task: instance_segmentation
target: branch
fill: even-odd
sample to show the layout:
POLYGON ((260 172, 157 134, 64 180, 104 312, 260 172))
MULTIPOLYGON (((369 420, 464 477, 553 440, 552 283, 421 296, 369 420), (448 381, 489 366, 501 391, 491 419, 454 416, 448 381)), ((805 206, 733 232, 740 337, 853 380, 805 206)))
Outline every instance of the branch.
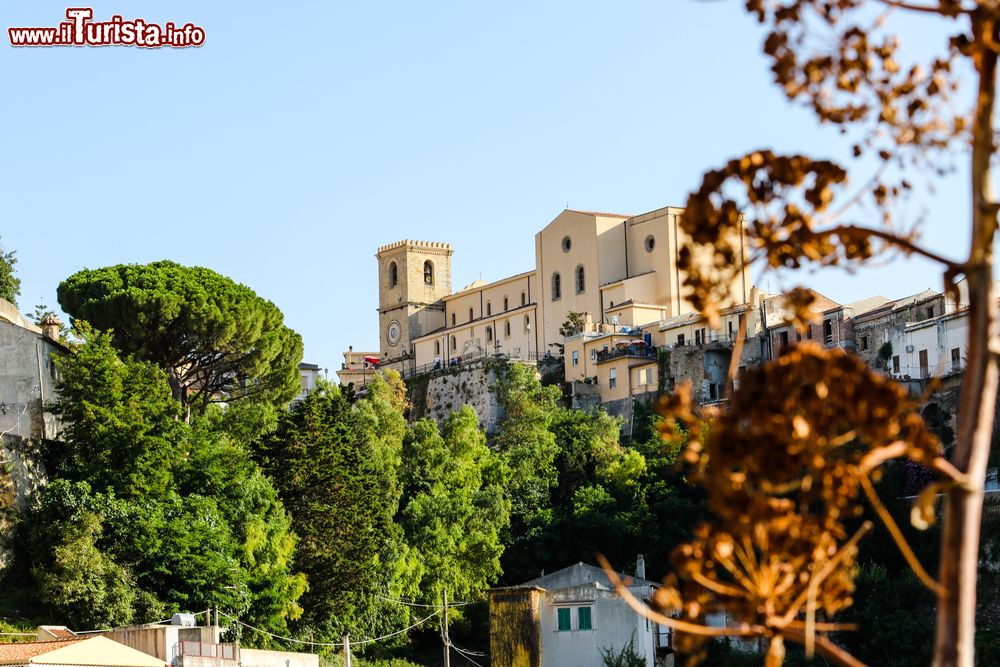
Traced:
POLYGON ((923 13, 928 13, 955 19, 960 14, 964 14, 969 12, 969 10, 963 9, 956 13, 946 12, 938 8, 912 4, 898 0, 878 0, 888 6, 894 8, 923 13))
POLYGON ((916 254, 941 264, 953 270, 962 270, 966 264, 948 259, 921 246, 908 239, 887 231, 855 225, 842 225, 822 231, 822 233, 843 234, 862 233, 882 240, 912 254, 916 254))
POLYGON ((865 475, 887 461, 905 456, 909 448, 909 444, 904 441, 896 441, 887 445, 878 448, 870 452, 863 457, 858 464, 859 470, 865 475))
POLYGON ((597 558, 616 591, 632 609, 642 616, 652 621, 685 633, 709 637, 721 637, 728 636, 749 637, 766 636, 767 632, 763 626, 744 624, 738 627, 711 627, 666 616, 653 610, 634 596, 611 566, 609 562, 602 554, 598 554, 597 558))
POLYGON ((940 597, 944 597, 946 591, 923 567, 910 547, 898 526, 885 506, 883 505, 869 479, 866 472, 859 470, 858 478, 863 490, 882 521, 890 533, 908 564, 923 584, 940 597))
MULTIPOLYGON (((866 665, 824 636, 820 635, 815 638, 816 647, 819 652, 834 663, 843 667, 866 667, 866 665)), ((805 633, 795 628, 788 628, 781 633, 800 643, 805 643, 805 633)))

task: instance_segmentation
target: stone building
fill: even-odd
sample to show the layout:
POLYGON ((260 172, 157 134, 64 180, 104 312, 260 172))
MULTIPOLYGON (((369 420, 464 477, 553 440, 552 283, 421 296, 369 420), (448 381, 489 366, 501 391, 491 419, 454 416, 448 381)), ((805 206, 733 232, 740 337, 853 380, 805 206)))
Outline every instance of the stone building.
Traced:
POLYGON ((857 353, 869 366, 882 370, 889 370, 894 355, 892 341, 900 337, 907 325, 935 318, 946 311, 946 300, 944 294, 927 289, 918 293, 884 303, 880 306, 855 316, 853 322, 857 353))
MULTIPOLYGON (((449 244, 407 240, 381 246, 376 254, 379 270, 380 368, 395 368, 406 376, 493 354, 528 360, 554 352, 554 346, 564 341, 560 329, 571 313, 581 313, 602 327, 640 326, 694 311, 680 291, 685 275, 677 266, 678 255, 688 240, 679 227, 680 208, 667 207, 635 216, 566 209, 535 235, 535 266, 528 271, 492 282, 476 281, 454 294, 451 290, 451 248, 449 244)), ((732 282, 732 304, 747 303, 750 289, 746 270, 732 282)))
POLYGON ((59 322, 51 317, 42 328, 26 320, 11 303, 0 299, 0 434, 31 438, 54 438, 58 433, 59 426, 54 416, 45 411, 44 405, 55 398, 55 386, 58 380, 58 371, 53 359, 54 353, 64 348, 59 341, 59 322))
POLYGON ((369 351, 355 352, 352 346, 343 354, 344 360, 337 374, 341 386, 353 385, 356 390, 363 390, 375 372, 380 359, 378 352, 369 351))

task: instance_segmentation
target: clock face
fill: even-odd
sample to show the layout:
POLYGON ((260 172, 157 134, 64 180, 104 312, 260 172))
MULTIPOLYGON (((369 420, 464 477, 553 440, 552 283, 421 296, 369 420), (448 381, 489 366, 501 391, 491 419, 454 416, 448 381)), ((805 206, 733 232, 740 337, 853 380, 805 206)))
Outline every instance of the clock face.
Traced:
POLYGON ((388 325, 386 334, 388 343, 394 346, 399 342, 401 331, 399 321, 393 320, 388 325))

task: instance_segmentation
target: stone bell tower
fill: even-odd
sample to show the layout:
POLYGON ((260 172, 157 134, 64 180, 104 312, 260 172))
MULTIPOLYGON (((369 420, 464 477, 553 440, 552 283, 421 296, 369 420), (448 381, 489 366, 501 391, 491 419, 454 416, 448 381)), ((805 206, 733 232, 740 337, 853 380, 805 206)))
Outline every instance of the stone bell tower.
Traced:
POLYGON ((451 265, 452 246, 445 243, 404 240, 379 247, 376 255, 379 272, 379 322, 381 366, 402 371, 412 357, 412 340, 446 325, 443 298, 451 294, 451 265))

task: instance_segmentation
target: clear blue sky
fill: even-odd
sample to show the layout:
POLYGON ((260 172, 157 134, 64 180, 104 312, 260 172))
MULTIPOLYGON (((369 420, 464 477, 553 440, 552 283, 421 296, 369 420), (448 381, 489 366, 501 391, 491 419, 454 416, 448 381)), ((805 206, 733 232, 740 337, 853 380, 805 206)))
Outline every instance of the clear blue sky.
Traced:
MULTIPOLYGON (((0 243, 18 252, 23 312, 42 300, 54 307, 58 281, 84 267, 162 259, 207 266, 248 285, 278 305, 305 341, 305 359, 335 371, 346 347, 378 349, 375 247, 405 237, 453 243, 454 286, 503 277, 534 267, 533 235, 565 207, 632 213, 683 203, 703 171, 756 146, 843 158, 848 148, 833 129, 818 127, 809 111, 790 105, 773 85, 760 46, 762 32, 736 1, 700 2, 694 0, 514 2, 172 2, 107 1, 93 6, 98 20, 113 14, 204 26, 208 41, 199 49, 74 48, 12 49, 6 37, 7 26, 56 26, 68 5, 47 0, 6 0, 1 11, 4 31, 0 55, 2 162, 0 166, 0 243)), ((801 278, 810 285, 843 303, 877 293, 893 298, 940 284, 940 277, 921 262, 897 263, 853 276, 835 270, 801 278)), ((945 253, 960 254, 968 208, 960 179, 950 178, 928 199, 927 238, 945 253)), ((939 44, 939 36, 914 23, 903 38, 939 44)))

